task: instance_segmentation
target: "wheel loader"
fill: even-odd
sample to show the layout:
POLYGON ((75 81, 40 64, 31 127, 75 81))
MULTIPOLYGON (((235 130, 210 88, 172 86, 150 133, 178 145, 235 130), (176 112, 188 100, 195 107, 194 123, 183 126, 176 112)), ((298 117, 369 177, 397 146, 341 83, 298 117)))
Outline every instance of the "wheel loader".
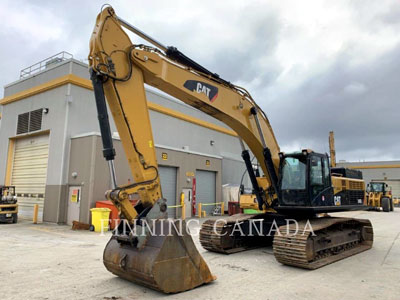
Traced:
MULTIPOLYGON (((279 225, 283 235, 274 237, 274 255, 280 263, 307 268, 315 268, 371 248, 373 239, 372 225, 368 220, 317 216, 323 213, 365 209, 364 197, 348 193, 344 196, 338 194, 352 184, 350 179, 342 178, 337 180, 331 176, 327 155, 305 149, 299 152, 286 154, 281 152, 268 118, 246 89, 232 83, 194 61, 172 46, 167 47, 118 16, 111 6, 105 6, 97 17, 90 41, 89 66, 94 91, 99 123, 103 144, 103 154, 108 163, 112 186, 105 196, 119 209, 122 222, 115 230, 104 251, 103 262, 109 271, 130 281, 167 293, 185 291, 215 280, 206 263, 196 248, 184 221, 168 219, 166 201, 163 197, 145 91, 145 84, 152 86, 223 122, 236 132, 242 150, 241 154, 250 176, 257 207, 262 213, 256 216, 242 215, 232 217, 234 222, 249 228, 250 223, 256 223, 268 230, 274 224, 279 225), (115 151, 113 147, 106 102, 116 125, 135 182, 117 186, 114 163, 115 151), (146 45, 132 43, 125 30, 129 30, 152 45, 146 45), (296 234, 294 224, 284 223, 289 219, 306 228, 302 236, 296 234), (252 169, 252 155, 260 165, 263 175, 258 176, 252 169), (130 202, 129 196, 137 193, 140 199, 133 208, 130 202), (257 218, 263 222, 251 222, 257 218)), ((211 250, 247 248, 253 243, 257 245, 270 237, 259 234, 255 236, 228 235, 226 239, 220 237, 232 230, 229 218, 224 224, 214 223, 207 221, 201 232, 201 242, 205 248, 211 250)), ((362 179, 356 184, 363 185, 362 179)))
POLYGON ((15 191, 15 186, 0 186, 0 223, 17 223, 18 219, 18 206, 17 199, 15 191))
POLYGON ((373 181, 367 185, 367 194, 368 194, 367 198, 368 204, 371 209, 380 211, 381 210, 385 212, 389 212, 394 210, 394 205, 390 186, 384 182, 373 181))

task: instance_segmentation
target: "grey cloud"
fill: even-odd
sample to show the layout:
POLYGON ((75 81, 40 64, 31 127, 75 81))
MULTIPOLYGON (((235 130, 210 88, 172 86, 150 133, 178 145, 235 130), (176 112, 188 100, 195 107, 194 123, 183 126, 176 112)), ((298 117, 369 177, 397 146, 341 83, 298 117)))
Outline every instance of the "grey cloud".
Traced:
MULTIPOLYGON (((279 143, 283 148, 295 145, 311 148, 323 152, 328 150, 328 131, 335 130, 338 159, 400 159, 400 144, 397 132, 400 124, 398 98, 400 86, 398 72, 400 65, 398 57, 400 46, 387 51, 379 57, 372 60, 365 59, 362 63, 354 64, 354 58, 358 58, 357 41, 343 47, 341 52, 312 67, 312 72, 307 72, 301 64, 293 65, 292 72, 304 83, 290 88, 278 81, 283 69, 276 57, 283 27, 287 25, 282 23, 281 13, 271 5, 254 2, 244 5, 224 5, 218 1, 210 1, 194 10, 192 6, 198 2, 178 1, 175 5, 186 5, 188 9, 176 13, 172 4, 161 1, 149 3, 145 1, 135 1, 135 5, 112 2, 118 14, 165 44, 176 46, 187 55, 223 77, 248 89, 266 112, 269 117, 279 143)), ((13 4, 28 7, 35 14, 51 13, 60 23, 47 26, 60 26, 63 32, 60 36, 40 42, 18 33, 0 29, 0 38, 5 46, 0 48, 0 55, 3 59, 0 80, 1 85, 17 80, 21 69, 62 50, 70 51, 78 59, 87 58, 88 44, 94 21, 102 3, 97 1, 31 1, 15 0, 13 4)), ((397 4, 387 9, 386 13, 375 14, 372 8, 374 1, 366 2, 362 1, 349 4, 354 15, 355 25, 367 32, 375 32, 376 28, 396 26, 400 10, 397 4)))
POLYGON ((383 22, 387 24, 394 25, 400 25, 400 7, 398 2, 396 2, 388 7, 387 11, 379 16, 378 19, 383 22))
MULTIPOLYGON (((236 39, 227 42, 224 48, 220 48, 212 57, 212 61, 211 65, 217 69, 221 76, 233 82, 250 82, 257 78, 259 83, 252 87, 256 88, 262 85, 267 85, 275 80, 281 71, 281 68, 274 57, 279 38, 279 31, 282 26, 276 14, 272 11, 260 11, 257 7, 249 6, 240 13, 246 20, 243 25, 247 28, 244 30, 245 36, 236 36, 236 39)), ((225 31, 230 30, 227 27, 225 31)))
POLYGON ((287 95, 285 99, 281 99, 280 103, 275 105, 270 115, 279 141, 284 144, 288 144, 294 141, 300 143, 305 140, 311 141, 310 147, 320 151, 327 149, 327 137, 330 130, 335 130, 337 157, 347 159, 367 159, 372 152, 375 159, 386 157, 400 159, 400 141, 398 137, 398 130, 400 126, 399 109, 400 81, 398 74, 400 63, 398 56, 400 45, 372 61, 368 61, 361 65, 351 65, 351 57, 345 54, 341 55, 331 67, 310 78, 301 86, 287 95), (364 83, 356 86, 353 82, 364 83), (353 84, 350 94, 348 88, 353 84))
POLYGON ((367 88, 365 85, 365 84, 358 82, 354 82, 344 87, 344 92, 351 95, 360 95, 364 94, 367 90, 367 88))

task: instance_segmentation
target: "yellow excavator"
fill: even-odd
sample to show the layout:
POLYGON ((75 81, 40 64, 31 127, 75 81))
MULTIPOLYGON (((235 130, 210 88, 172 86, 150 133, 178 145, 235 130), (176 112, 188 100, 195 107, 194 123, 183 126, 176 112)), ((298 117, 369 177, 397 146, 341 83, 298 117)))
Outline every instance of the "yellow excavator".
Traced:
MULTIPOLYGON (((106 196, 119 210, 123 220, 114 232, 104 251, 103 262, 108 270, 121 277, 166 293, 181 292, 209 282, 215 279, 196 248, 190 235, 186 230, 177 230, 179 225, 186 226, 184 221, 167 219, 167 206, 162 194, 144 85, 148 84, 225 123, 237 133, 242 147, 242 156, 249 173, 257 206, 263 213, 256 215, 239 215, 233 217, 235 223, 247 228, 254 223, 269 230, 273 223, 280 225, 281 236, 275 233, 274 244, 275 257, 282 263, 308 268, 315 268, 370 248, 373 240, 372 224, 367 220, 346 218, 316 217, 321 213, 364 209, 362 196, 336 197, 336 184, 345 187, 352 181, 346 178, 335 180, 331 177, 327 155, 308 150, 287 154, 281 152, 267 117, 246 90, 229 82, 195 62, 173 47, 167 47, 119 17, 110 6, 106 6, 97 17, 90 43, 89 64, 103 144, 103 155, 108 162, 112 181, 112 189, 106 192, 106 196), (113 160, 115 156, 108 118, 106 100, 114 120, 135 182, 117 187, 113 160), (130 30, 154 46, 132 44, 123 28, 130 30), (251 161, 251 154, 255 156, 261 167, 263 176, 256 176, 251 161), (133 208, 128 196, 137 193, 141 199, 133 208), (294 230, 296 225, 306 225, 301 236, 294 230), (296 220, 296 224, 285 224, 286 219, 296 220), (264 222, 251 222, 257 218, 264 222)), ((229 220, 222 225, 206 221, 200 235, 202 245, 207 249, 223 252, 227 249, 247 248, 266 238, 262 235, 244 237, 234 234, 222 239, 223 233, 233 231, 229 220), (208 230, 211 225, 215 230, 208 230)))

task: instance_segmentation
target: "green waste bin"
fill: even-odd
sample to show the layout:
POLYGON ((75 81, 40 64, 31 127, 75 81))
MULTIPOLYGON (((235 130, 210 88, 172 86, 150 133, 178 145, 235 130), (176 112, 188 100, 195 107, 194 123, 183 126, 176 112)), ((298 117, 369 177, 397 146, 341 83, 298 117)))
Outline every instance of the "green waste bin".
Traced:
POLYGON ((109 230, 109 217, 111 210, 108 208, 94 208, 90 209, 92 217, 92 226, 94 227, 94 231, 97 232, 101 232, 102 230, 105 232, 109 230))

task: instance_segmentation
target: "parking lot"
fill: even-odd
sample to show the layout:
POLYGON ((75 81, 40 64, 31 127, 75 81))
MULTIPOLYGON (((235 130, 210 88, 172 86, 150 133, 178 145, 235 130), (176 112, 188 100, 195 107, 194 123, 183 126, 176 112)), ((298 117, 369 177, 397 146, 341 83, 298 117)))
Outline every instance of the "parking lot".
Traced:
MULTIPOLYGON (((223 297, 233 299, 321 299, 322 294, 324 299, 398 299, 400 294, 400 209, 396 207, 394 212, 389 213, 377 212, 356 212, 336 214, 370 219, 374 227, 375 239, 373 249, 314 271, 310 271, 281 265, 275 260, 271 247, 257 249, 234 254, 229 256, 208 252, 201 248, 197 236, 193 237, 196 245, 218 280, 212 283, 184 293, 167 295, 139 286, 114 276, 105 269, 102 262, 102 253, 111 233, 101 234, 85 231, 72 231, 68 225, 42 224, 35 225, 27 221, 21 221, 17 224, 0 224, 0 274, 3 299, 140 299, 154 298, 187 299, 218 299, 223 297)), ((193 227, 192 232, 197 230, 193 227)))

